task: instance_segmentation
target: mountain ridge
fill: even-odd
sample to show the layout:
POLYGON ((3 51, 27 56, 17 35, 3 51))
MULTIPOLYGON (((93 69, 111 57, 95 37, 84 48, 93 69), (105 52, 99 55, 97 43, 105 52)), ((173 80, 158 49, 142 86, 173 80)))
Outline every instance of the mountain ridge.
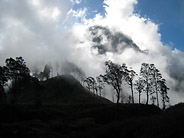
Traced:
POLYGON ((76 80, 73 76, 69 75, 63 75, 61 76, 57 76, 44 81, 36 82, 39 84, 35 84, 35 82, 30 82, 25 85, 19 92, 16 96, 17 101, 15 101, 19 104, 34 104, 34 102, 38 101, 43 104, 91 104, 108 104, 112 103, 108 100, 99 96, 93 94, 83 87, 78 80, 76 80))

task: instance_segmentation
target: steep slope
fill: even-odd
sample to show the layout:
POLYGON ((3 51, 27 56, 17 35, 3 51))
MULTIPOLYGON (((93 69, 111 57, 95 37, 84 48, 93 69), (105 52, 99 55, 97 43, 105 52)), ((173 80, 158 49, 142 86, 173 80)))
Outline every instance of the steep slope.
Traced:
POLYGON ((35 100, 39 100, 41 103, 46 104, 95 104, 112 103, 108 100, 94 95, 86 90, 73 76, 69 75, 62 75, 64 76, 59 76, 49 79, 45 81, 40 82, 39 86, 37 86, 33 83, 30 83, 23 88, 17 97, 17 102, 20 103, 25 103, 30 104, 34 103, 35 100))

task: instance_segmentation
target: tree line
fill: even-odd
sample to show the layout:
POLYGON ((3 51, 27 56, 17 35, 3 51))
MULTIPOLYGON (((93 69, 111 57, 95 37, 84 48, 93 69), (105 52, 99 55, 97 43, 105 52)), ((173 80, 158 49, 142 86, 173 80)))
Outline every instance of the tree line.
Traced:
MULTIPOLYGON (((84 81, 87 89, 97 95, 102 96, 103 94, 103 90, 106 84, 110 86, 115 90, 116 94, 116 99, 117 99, 116 103, 119 105, 122 92, 122 85, 124 81, 130 88, 130 92, 129 101, 134 104, 135 103, 134 98, 134 93, 135 95, 134 89, 138 95, 138 103, 141 103, 141 97, 144 92, 146 95, 146 104, 148 104, 150 100, 158 106, 161 97, 162 104, 162 108, 165 109, 167 104, 169 103, 168 91, 169 89, 166 84, 166 80, 162 76, 159 70, 155 66, 154 64, 142 63, 139 75, 132 69, 128 69, 125 63, 121 65, 111 62, 113 61, 106 61, 105 64, 106 68, 105 73, 100 75, 95 78, 91 77, 84 78, 84 73, 73 64, 68 62, 67 66, 74 68, 69 72, 77 72, 77 75, 83 77, 79 77, 80 82, 84 81)), ((12 104, 16 102, 16 95, 22 84, 24 84, 29 81, 33 81, 37 89, 34 91, 38 91, 39 87, 39 81, 49 78, 52 67, 48 64, 45 65, 43 72, 30 74, 30 70, 26 65, 26 63, 22 57, 16 57, 15 59, 9 58, 5 60, 6 65, 2 67, 0 65, 0 102, 2 102, 8 94, 10 100, 12 104), (5 93, 5 87, 8 87, 8 91, 9 92, 5 93)), ((35 101, 38 101, 39 97, 38 92, 35 92, 35 101)))
POLYGON ((119 104, 120 102, 121 95, 122 91, 122 85, 124 81, 129 87, 130 89, 131 96, 129 96, 129 100, 134 104, 134 91, 135 89, 138 94, 138 102, 140 105, 141 101, 141 96, 144 92, 146 95, 146 106, 149 102, 149 100, 152 100, 152 103, 155 104, 155 101, 157 106, 161 106, 159 104, 159 98, 161 98, 162 104, 162 108, 165 109, 167 104, 169 103, 168 91, 169 89, 166 84, 166 81, 162 76, 160 72, 156 67, 154 64, 142 63, 139 75, 132 69, 128 69, 128 67, 124 63, 121 65, 114 63, 111 61, 106 61, 105 64, 106 67, 105 74, 102 75, 102 74, 95 78, 91 77, 87 77, 85 80, 86 86, 88 90, 92 92, 101 96, 102 90, 105 86, 105 84, 109 85, 110 86, 115 90, 116 94, 116 99, 117 99, 116 103, 119 104), (134 79, 137 78, 136 80, 134 79))
MULTIPOLYGON (((33 89, 34 95, 34 103, 36 104, 40 104, 40 96, 41 86, 39 82, 47 80, 52 77, 53 69, 53 68, 50 63, 45 65, 43 69, 43 71, 39 71, 39 70, 36 66, 33 71, 29 71, 31 70, 26 66, 26 63, 22 57, 16 57, 15 59, 13 58, 7 58, 5 61, 5 66, 0 66, 0 103, 7 103, 16 104, 17 96, 21 89, 27 85, 25 84, 32 84, 34 91, 33 89)), ((62 71, 61 73, 66 75, 70 75, 74 76, 82 85, 82 83, 85 77, 85 73, 78 66, 73 63, 69 62, 64 62, 62 67, 62 71)), ((57 76, 59 76, 59 66, 57 63, 57 69, 56 67, 57 72, 57 76)))

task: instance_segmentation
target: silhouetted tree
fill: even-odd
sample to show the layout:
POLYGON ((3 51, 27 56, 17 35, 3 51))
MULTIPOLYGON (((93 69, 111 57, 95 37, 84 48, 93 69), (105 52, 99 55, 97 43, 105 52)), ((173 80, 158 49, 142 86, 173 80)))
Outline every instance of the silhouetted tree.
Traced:
POLYGON ((134 105, 134 98, 133 85, 133 80, 136 75, 136 72, 133 70, 128 70, 127 66, 125 65, 127 64, 123 64, 122 66, 124 73, 124 78, 127 83, 130 87, 131 91, 132 102, 134 105))
POLYGON ((162 102, 163 107, 162 105, 162 107, 164 111, 166 107, 166 103, 170 103, 169 102, 168 92, 167 92, 169 89, 166 84, 166 80, 164 79, 163 79, 158 82, 160 86, 160 91, 162 102))
POLYGON ((122 88, 122 81, 124 74, 124 72, 122 66, 119 65, 114 63, 111 61, 106 61, 105 63, 106 67, 106 71, 105 75, 101 75, 103 76, 103 81, 108 84, 112 86, 115 89, 116 93, 117 101, 116 103, 118 104, 120 99, 120 95, 122 88))
POLYGON ((24 79, 28 79, 30 76, 30 72, 28 67, 27 67, 25 62, 23 58, 21 57, 16 57, 16 59, 11 58, 7 59, 6 60, 6 64, 8 77, 11 81, 12 85, 12 87, 10 91, 11 97, 11 103, 14 104, 16 99, 16 94, 19 87, 20 81, 24 79))
POLYGON ((144 84, 145 84, 144 80, 140 77, 139 76, 138 80, 136 80, 135 84, 137 92, 138 90, 139 100, 139 105, 141 102, 141 94, 144 88, 144 84))
POLYGON ((151 83, 150 79, 152 79, 150 68, 150 65, 147 63, 142 63, 140 73, 140 75, 144 81, 143 80, 145 88, 144 91, 145 89, 147 99, 146 100, 146 104, 150 103, 149 102, 149 96, 151 91, 150 91, 152 86, 151 83))
POLYGON ((158 84, 159 86, 158 82, 162 79, 162 76, 160 72, 155 66, 154 64, 150 64, 150 73, 152 77, 151 82, 152 87, 153 85, 152 90, 152 94, 155 93, 156 95, 157 105, 159 108, 159 101, 158 90, 159 92, 158 88, 159 87, 158 84))
POLYGON ((163 107, 164 109, 165 107, 166 100, 167 102, 169 98, 167 95, 167 92, 168 88, 167 88, 165 79, 162 79, 162 76, 160 72, 155 66, 154 64, 143 63, 141 67, 140 75, 144 83, 144 89, 142 90, 146 91, 147 99, 146 104, 148 104, 149 100, 149 95, 153 95, 154 93, 156 94, 157 106, 159 106, 159 98, 158 93, 159 91, 162 97, 163 107))

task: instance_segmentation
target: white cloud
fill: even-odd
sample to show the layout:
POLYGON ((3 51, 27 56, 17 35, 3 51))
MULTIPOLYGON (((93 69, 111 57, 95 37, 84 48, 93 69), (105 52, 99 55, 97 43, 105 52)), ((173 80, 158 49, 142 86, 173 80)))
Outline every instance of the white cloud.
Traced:
POLYGON ((82 1, 83 0, 69 0, 74 4, 80 4, 82 1))
POLYGON ((58 61, 66 59, 75 63, 83 68, 89 76, 95 76, 104 73, 104 61, 109 60, 109 59, 120 64, 124 62, 126 63, 138 72, 140 68, 141 63, 145 62, 154 63, 159 68, 163 75, 167 80, 169 87, 171 88, 170 95, 172 95, 171 102, 174 103, 182 101, 184 96, 178 96, 175 92, 177 86, 179 91, 183 91, 184 78, 179 78, 184 69, 182 62, 184 59, 184 53, 177 50, 172 51, 169 47, 162 44, 161 39, 161 35, 159 32, 159 25, 147 18, 142 17, 138 14, 134 13, 134 6, 139 2, 136 0, 106 0, 104 1, 106 13, 104 17, 98 13, 96 15, 93 19, 86 19, 85 16, 88 11, 87 8, 72 10, 72 4, 79 4, 82 0, 51 0, 32 0, 26 1, 22 0, 16 1, 12 1, 0 0, 0 59, 1 63, 4 62, 5 58, 19 56, 23 56, 30 67, 36 62, 41 63, 42 68, 46 62, 58 61), (97 25, 107 27, 113 32, 120 32, 132 39, 142 50, 148 49, 150 54, 137 53, 131 49, 126 49, 123 53, 117 54, 108 51, 105 55, 98 55, 97 49, 91 48, 92 44, 91 37, 87 27, 97 25), (181 80, 179 84, 179 79, 181 80))
POLYGON ((40 61, 50 61, 61 58, 63 56, 65 57, 69 55, 68 51, 70 49, 66 41, 65 37, 67 34, 68 30, 64 29, 63 21, 66 17, 67 12, 71 9, 72 4, 66 0, 52 0, 54 1, 46 0, 36 0, 38 1, 32 0, 26 1, 22 0, 16 1, 6 1, 2 0, 0 3, 0 23, 1 27, 0 32, 0 50, 1 63, 3 63, 5 58, 19 56, 23 56, 30 66, 35 62, 40 61))
MULTIPOLYGON (((178 96, 176 91, 176 87, 179 87, 178 91, 183 91, 184 89, 182 86, 183 83, 179 84, 176 79, 178 78, 173 74, 181 74, 184 72, 181 68, 183 69, 184 65, 179 61, 184 61, 184 53, 180 51, 176 50, 172 51, 168 46, 164 45, 161 41, 161 35, 159 32, 159 25, 155 23, 148 18, 142 17, 138 14, 134 13, 134 6, 139 2, 136 0, 114 0, 112 1, 106 0, 104 1, 106 13, 105 17, 103 17, 98 13, 94 19, 84 20, 84 22, 80 24, 76 24, 73 28, 73 33, 75 37, 84 42, 85 43, 79 43, 75 46, 79 48, 80 53, 85 49, 85 54, 80 54, 80 60, 79 61, 83 60, 87 58, 90 61, 82 65, 87 65, 89 73, 94 72, 90 75, 94 75, 94 73, 102 73, 102 66, 104 61, 109 59, 120 64, 124 62, 129 66, 133 67, 137 72, 139 72, 141 63, 146 62, 155 64, 157 68, 161 71, 168 84, 170 88, 170 95, 175 96, 172 100, 171 96, 171 103, 176 103, 183 100, 183 98, 178 96), (136 53, 130 49, 125 50, 122 54, 115 54, 110 52, 100 56, 96 54, 98 52, 94 49, 91 49, 90 36, 87 32, 87 28, 94 25, 104 26, 109 28, 115 32, 120 32, 128 36, 143 50, 147 49, 150 53, 147 55, 140 53, 136 53), (84 31, 78 31, 79 28, 84 31), (100 62, 101 64, 95 64, 100 62)), ((181 81, 184 82, 184 79, 181 81)))
POLYGON ((80 18, 84 18, 86 14, 87 8, 85 8, 83 9, 75 10, 71 9, 68 13, 68 15, 72 15, 73 17, 80 18))

